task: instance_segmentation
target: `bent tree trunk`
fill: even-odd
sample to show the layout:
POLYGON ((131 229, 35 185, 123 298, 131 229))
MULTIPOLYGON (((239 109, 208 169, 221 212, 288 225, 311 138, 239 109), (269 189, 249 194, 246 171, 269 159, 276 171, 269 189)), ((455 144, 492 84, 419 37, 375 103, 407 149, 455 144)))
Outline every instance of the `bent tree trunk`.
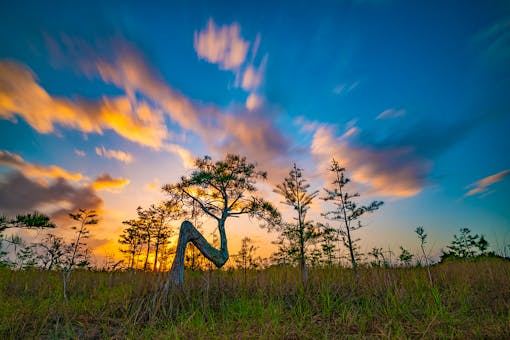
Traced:
POLYGON ((219 268, 223 266, 229 258, 226 236, 224 226, 224 220, 219 220, 218 225, 220 236, 220 248, 219 250, 211 246, 199 231, 195 228, 191 222, 185 221, 181 224, 176 253, 165 287, 168 290, 171 284, 176 287, 182 287, 184 278, 184 264, 186 247, 188 242, 192 242, 202 254, 219 268))

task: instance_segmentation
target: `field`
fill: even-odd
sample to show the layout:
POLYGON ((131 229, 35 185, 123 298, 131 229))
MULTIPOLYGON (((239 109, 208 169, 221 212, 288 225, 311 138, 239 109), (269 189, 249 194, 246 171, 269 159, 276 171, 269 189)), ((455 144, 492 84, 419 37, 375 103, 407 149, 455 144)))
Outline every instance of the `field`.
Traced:
POLYGON ((244 338, 313 339, 359 337, 392 338, 510 338, 510 262, 499 259, 486 259, 474 262, 455 262, 436 265, 431 268, 434 284, 431 289, 425 268, 362 268, 358 283, 351 270, 337 267, 311 269, 309 285, 305 288, 301 285, 299 272, 293 268, 274 267, 261 271, 231 271, 187 272, 184 290, 162 294, 158 288, 166 274, 138 272, 103 272, 77 271, 72 274, 67 302, 62 297, 62 281, 60 272, 0 270, 0 339, 38 338, 145 338, 156 339, 179 338, 244 338))

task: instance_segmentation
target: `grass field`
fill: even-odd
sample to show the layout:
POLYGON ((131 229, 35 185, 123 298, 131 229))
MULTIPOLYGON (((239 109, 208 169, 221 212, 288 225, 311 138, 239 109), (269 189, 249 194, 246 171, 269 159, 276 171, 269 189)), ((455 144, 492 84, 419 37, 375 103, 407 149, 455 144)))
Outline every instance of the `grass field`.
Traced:
POLYGON ((361 268, 359 284, 355 280, 351 270, 337 267, 311 269, 309 285, 305 288, 299 284, 300 273, 294 268, 271 268, 261 271, 248 272, 246 276, 240 271, 187 272, 183 291, 163 294, 158 289, 166 274, 135 272, 76 272, 72 275, 67 302, 62 297, 61 272, 0 270, 0 339, 43 338, 145 338, 156 339, 179 338, 257 338, 314 339, 356 337, 409 338, 483 338, 510 339, 510 262, 499 259, 488 259, 475 262, 456 262, 440 264, 431 268, 434 285, 431 289, 425 268, 361 268))

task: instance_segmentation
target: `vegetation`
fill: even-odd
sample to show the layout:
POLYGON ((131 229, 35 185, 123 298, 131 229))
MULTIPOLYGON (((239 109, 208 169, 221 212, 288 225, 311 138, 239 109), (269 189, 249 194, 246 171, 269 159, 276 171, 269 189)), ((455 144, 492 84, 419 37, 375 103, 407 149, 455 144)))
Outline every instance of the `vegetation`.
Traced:
POLYGON ((307 260, 309 256, 307 248, 311 242, 319 236, 312 222, 305 218, 314 198, 318 195, 318 191, 308 192, 310 186, 303 177, 301 168, 300 170, 295 163, 288 176, 284 179, 282 183, 277 185, 274 191, 282 196, 284 200, 282 203, 291 207, 295 213, 294 222, 286 222, 280 223, 275 229, 281 234, 277 243, 279 247, 278 252, 284 257, 289 259, 288 263, 298 263, 301 271, 303 284, 306 284, 308 280, 307 260))
POLYGON ((0 339, 29 338, 302 338, 306 339, 356 337, 423 338, 509 338, 510 262, 495 258, 490 258, 474 262, 447 263, 436 265, 430 269, 436 286, 430 288, 425 268, 359 268, 360 281, 354 280, 353 270, 335 266, 324 268, 311 268, 307 290, 298 284, 301 275, 298 268, 274 267, 259 271, 248 270, 246 282, 240 270, 189 272, 185 285, 180 292, 170 291, 168 295, 162 295, 159 286, 164 277, 161 273, 145 272, 110 272, 76 271, 70 285, 68 301, 64 302, 58 272, 33 270, 21 271, 0 270, 0 339))
POLYGON ((374 201, 366 206, 359 206, 354 200, 361 195, 358 193, 350 193, 345 190, 345 187, 351 180, 345 176, 345 168, 341 167, 339 163, 332 158, 330 170, 334 177, 333 185, 332 189, 325 188, 326 195, 323 199, 332 203, 335 207, 323 215, 328 219, 340 222, 338 229, 344 244, 348 249, 352 266, 357 276, 357 258, 359 258, 357 242, 360 239, 354 239, 352 233, 363 226, 359 219, 366 213, 374 212, 380 208, 383 202, 379 201, 374 201))

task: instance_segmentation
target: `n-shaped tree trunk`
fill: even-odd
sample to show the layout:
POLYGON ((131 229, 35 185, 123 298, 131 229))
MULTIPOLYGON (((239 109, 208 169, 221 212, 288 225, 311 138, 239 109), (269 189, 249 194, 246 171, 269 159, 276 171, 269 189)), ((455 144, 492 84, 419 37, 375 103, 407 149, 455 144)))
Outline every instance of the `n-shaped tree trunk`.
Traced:
POLYGON ((192 242, 206 258, 215 264, 218 268, 223 266, 229 258, 226 236, 224 226, 224 220, 219 220, 218 225, 221 245, 219 250, 211 246, 199 231, 195 228, 191 222, 185 221, 181 224, 176 253, 165 288, 168 290, 171 284, 177 287, 182 287, 184 276, 184 263, 186 246, 188 242, 192 242))

